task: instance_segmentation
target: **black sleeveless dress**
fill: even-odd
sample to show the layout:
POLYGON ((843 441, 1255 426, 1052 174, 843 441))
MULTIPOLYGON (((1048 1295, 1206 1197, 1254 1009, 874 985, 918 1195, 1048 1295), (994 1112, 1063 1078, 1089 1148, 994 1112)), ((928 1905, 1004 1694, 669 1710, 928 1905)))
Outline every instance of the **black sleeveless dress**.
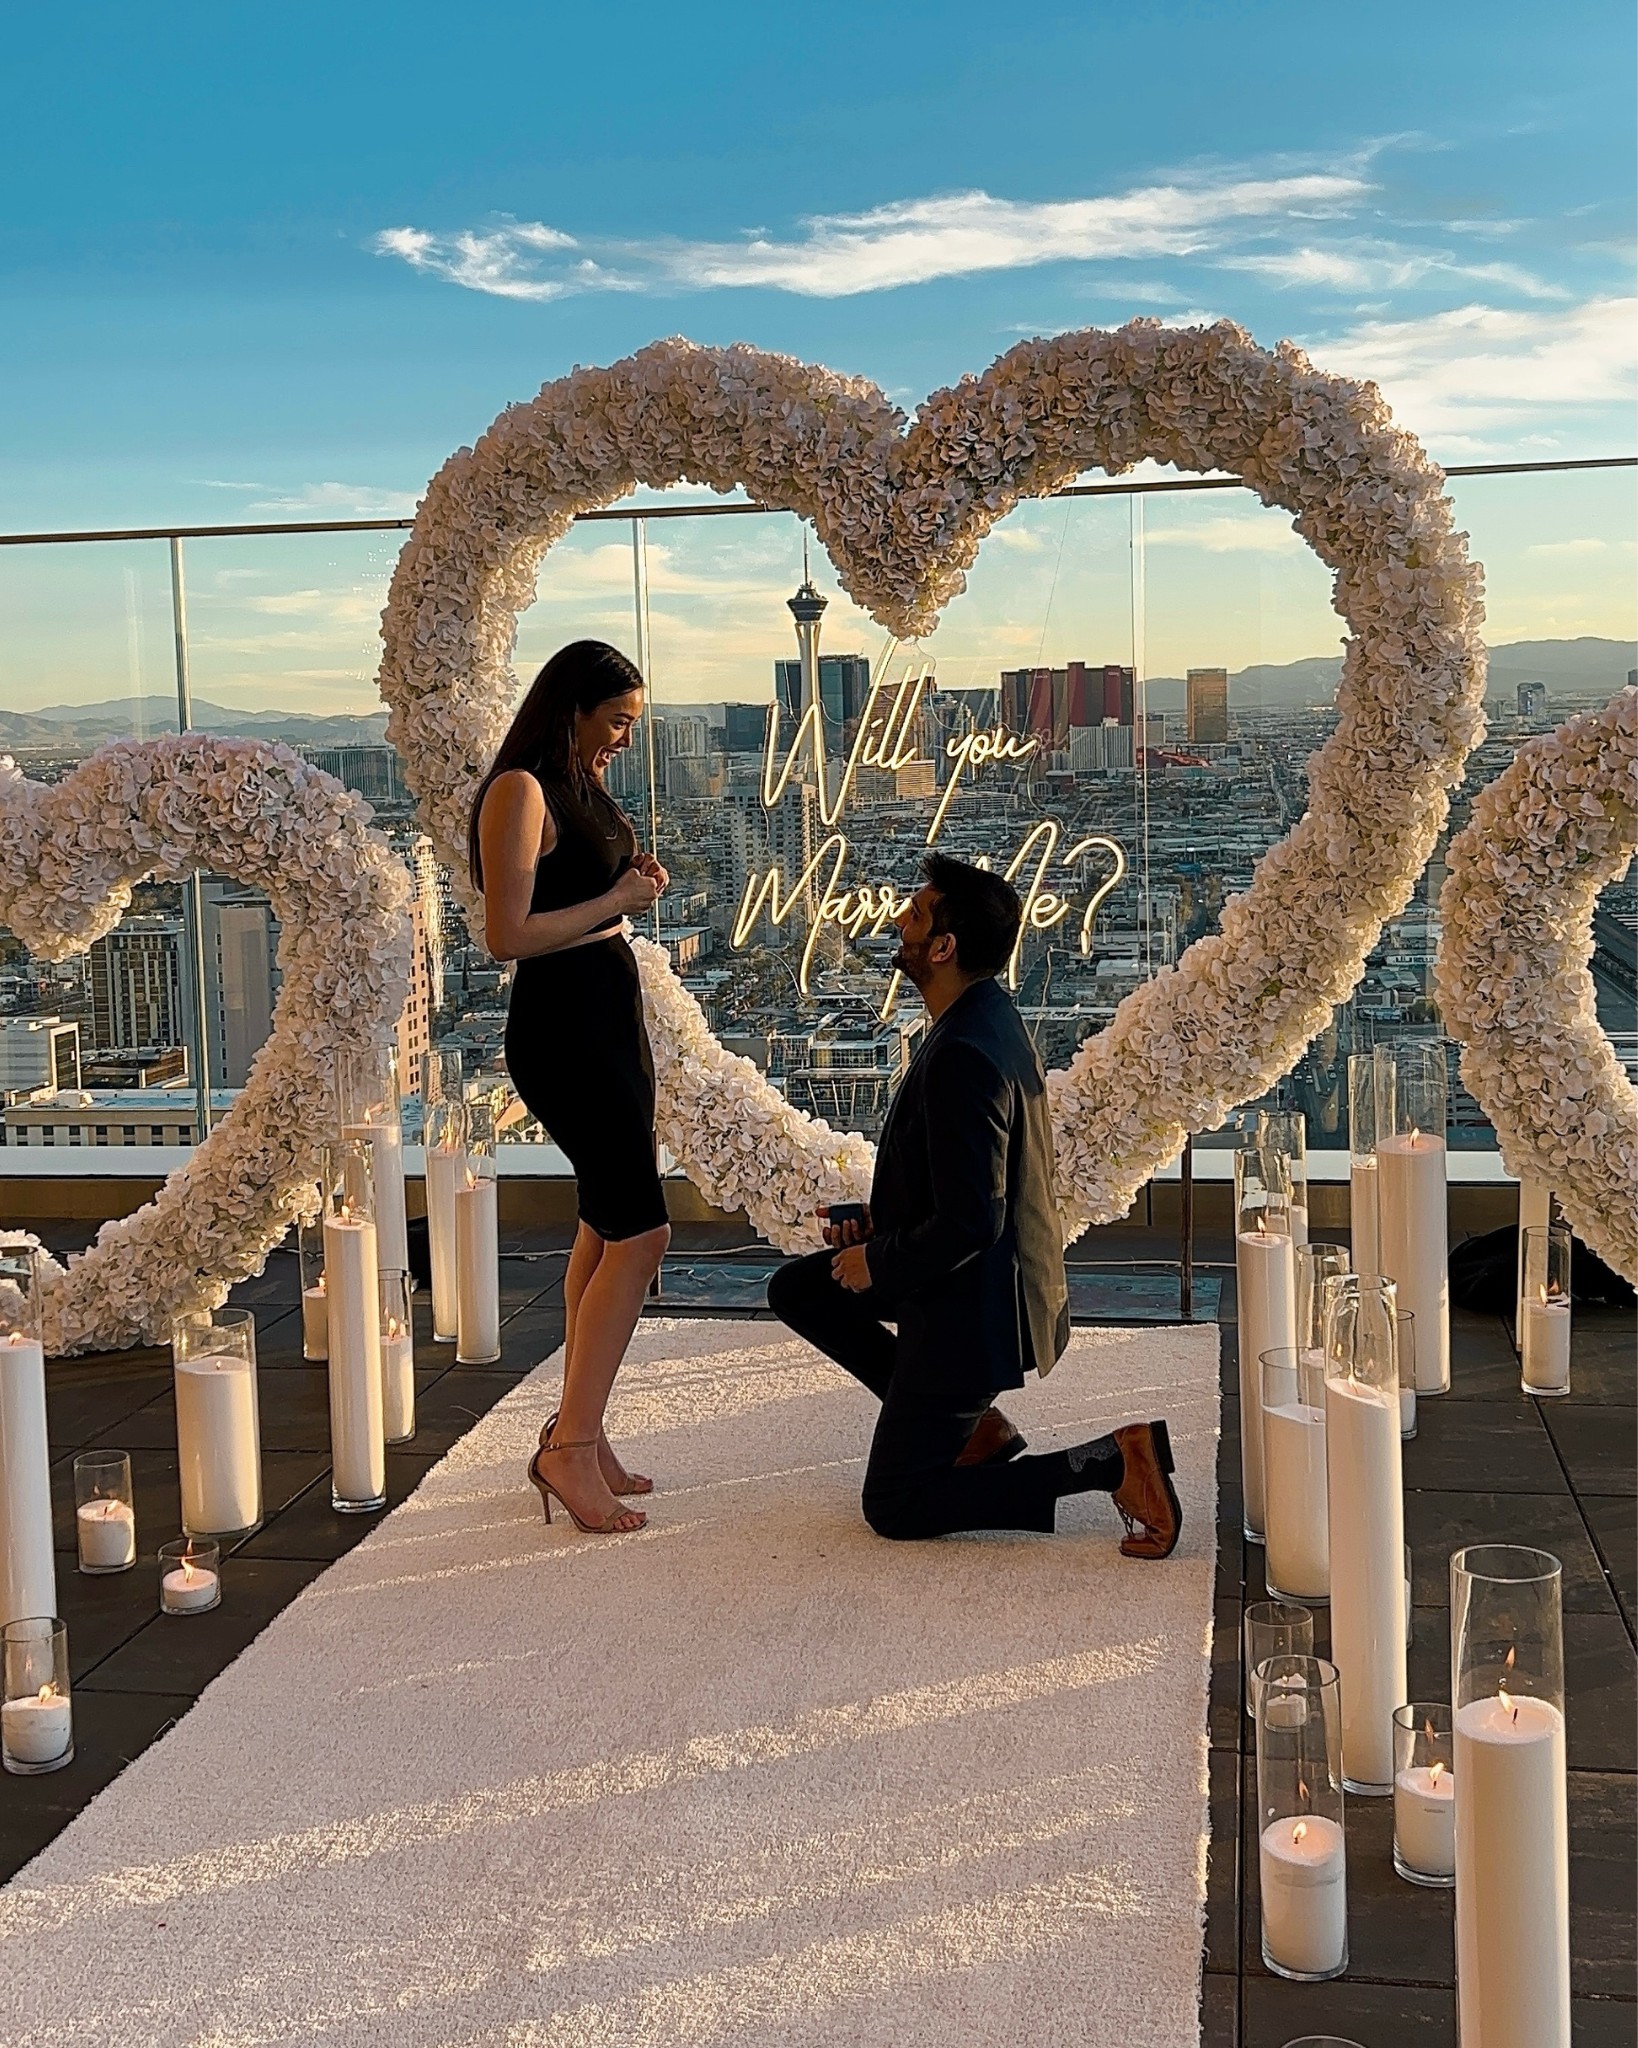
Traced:
MULTIPOLYGON (((655 1158, 655 1077, 635 957, 616 917, 595 929, 609 936, 522 960, 515 970, 505 1038, 505 1061, 518 1095, 575 1167, 579 1218, 606 1241, 630 1238, 665 1225, 668 1216, 655 1158)), ((541 783, 558 830, 556 845, 538 862, 531 911, 563 909, 603 894, 631 863, 637 838, 616 803, 599 789, 583 804, 541 783)))

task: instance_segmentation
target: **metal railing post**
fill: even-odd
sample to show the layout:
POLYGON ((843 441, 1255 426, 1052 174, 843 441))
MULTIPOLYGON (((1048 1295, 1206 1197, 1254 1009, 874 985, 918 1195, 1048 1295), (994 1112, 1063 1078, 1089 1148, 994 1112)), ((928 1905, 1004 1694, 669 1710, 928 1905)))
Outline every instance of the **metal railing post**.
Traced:
MULTIPOLYGON (((201 1143, 211 1131, 211 1095, 209 1061, 208 1004, 202 885, 197 866, 183 892, 184 922, 193 982, 193 1020, 196 1062, 195 1090, 198 1136, 201 1143)), ((179 734, 191 730, 193 723, 186 615, 185 571, 182 538, 174 534, 169 537, 170 571, 179 734)))

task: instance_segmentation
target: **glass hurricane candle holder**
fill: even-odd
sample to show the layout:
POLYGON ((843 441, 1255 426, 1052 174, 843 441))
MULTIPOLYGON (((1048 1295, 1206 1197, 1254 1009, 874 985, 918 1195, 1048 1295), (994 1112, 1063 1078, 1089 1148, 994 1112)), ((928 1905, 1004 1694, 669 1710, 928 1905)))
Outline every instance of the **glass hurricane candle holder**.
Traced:
POLYGON ((306 1362, 325 1362, 328 1357, 328 1306, 321 1216, 297 1224, 298 1259, 302 1299, 302 1355, 306 1362))
POLYGON ((1417 1885, 1449 1889, 1455 1882, 1455 1790, 1452 1769, 1452 1715, 1445 1703, 1407 1703, 1395 1709, 1394 1845, 1394 1867, 1400 1876, 1417 1885))
POLYGON ((1376 1097, 1380 1271, 1399 1285, 1399 1304, 1417 1317, 1417 1391, 1420 1396, 1447 1392, 1450 1382, 1446 1127, 1448 1111, 1448 1077, 1445 1041, 1421 1039, 1376 1048, 1374 1082, 1376 1097))
POLYGON ((391 1042, 350 1048, 337 1057, 336 1082, 341 1137, 367 1144, 371 1149, 374 1210, 381 1266, 389 1270, 408 1270, 407 1212, 404 1183, 402 1123, 396 1052, 391 1042))
POLYGON ((501 1357, 499 1312, 497 1170, 493 1113, 487 1103, 468 1104, 464 1168, 456 1192, 457 1311, 457 1363, 487 1364, 501 1357))
POLYGON ((1248 1604, 1244 1619, 1246 1709, 1249 1719, 1256 1720, 1256 1676, 1262 1664, 1277 1657, 1311 1657, 1314 1650, 1314 1615, 1304 1604, 1278 1600, 1267 1600, 1248 1604))
POLYGON ((387 1444, 410 1442, 415 1433, 415 1374, 410 1301, 410 1276, 404 1271, 382 1271, 379 1277, 380 1342, 383 1386, 383 1428, 387 1444))
POLYGON ((1570 1392, 1572 1314, 1571 1295, 1572 1234, 1564 1224, 1527 1227, 1523 1233, 1524 1282, 1518 1331, 1523 1392, 1538 1398, 1562 1397, 1570 1392))
POLYGON ((1388 1797, 1393 1781, 1392 1713, 1408 1694, 1405 1641, 1404 1545, 1396 1291, 1392 1280, 1346 1277, 1331 1285, 1326 1335, 1325 1387, 1332 1655, 1342 1675, 1344 1779, 1350 1791, 1388 1797))
POLYGON ((130 1569, 136 1562, 136 1531, 130 1458, 126 1452, 112 1449, 77 1453, 73 1466, 79 1571, 86 1575, 108 1575, 130 1569))
POLYGON ((1456 1921, 1459 2036, 1488 2048, 1570 2048, 1570 2014, 1567 1799, 1560 1561, 1547 1552, 1516 1546, 1476 1544, 1451 1557, 1452 1767, 1456 1783, 1456 1921))
POLYGON ((1301 1110, 1281 1109, 1259 1111, 1255 1128, 1258 1145, 1279 1155, 1285 1160, 1290 1191, 1289 1226, 1294 1245, 1299 1249, 1309 1242, 1310 1214, 1305 1115, 1301 1110))
POLYGON ((60 1769, 73 1760, 74 1751, 67 1626, 56 1617, 25 1617, 7 1622, 0 1632, 0 1664, 3 1668, 3 1701, 0 1705, 0 1762, 6 1771, 18 1775, 38 1775, 60 1769))
POLYGON ((250 1311, 223 1307, 177 1319, 172 1331, 176 1417, 182 1528, 191 1536, 237 1539, 253 1532, 263 1520, 262 1477, 254 1318, 250 1311))
POLYGON ((1325 1604, 1329 1595, 1329 1578, 1324 1373, 1321 1353, 1279 1349, 1261 1355, 1265 1490, 1265 1581, 1272 1600, 1325 1604))
POLYGON ((167 1616, 208 1612, 220 1604, 221 1588, 220 1545, 213 1540, 185 1536, 162 1545, 159 1550, 159 1611, 167 1616))
POLYGON ((369 1512, 385 1505, 385 1430, 380 1332, 381 1320, 372 1145, 366 1140, 345 1137, 324 1149, 325 1212, 323 1225, 328 1294, 329 1387, 332 1463, 332 1505, 340 1512, 369 1512))
POLYGON ((1524 1178, 1519 1182, 1515 1293, 1515 1329, 1522 1345, 1523 1309, 1525 1298, 1525 1234, 1528 1229, 1542 1227, 1564 1220, 1549 1184, 1534 1178, 1524 1178))
POLYGON ((1350 1241, 1353 1267, 1362 1277, 1375 1277, 1378 1270, 1378 1199, 1376 1082, 1376 1065, 1373 1052, 1350 1053, 1347 1064, 1350 1161, 1350 1241))
POLYGON ((1249 1541, 1263 1540, 1264 1489, 1260 1376, 1256 1363, 1264 1351, 1296 1347, 1294 1250, 1291 1235, 1291 1185, 1289 1163, 1282 1154, 1253 1142, 1243 1144, 1234 1154, 1240 1418, 1244 1530, 1249 1541))
POLYGON ((41 1327, 42 1267, 34 1244, 0 1240, 0 1623, 55 1613, 58 1606, 54 1557, 44 1355, 41 1327))
POLYGON ((431 1284, 433 1334, 435 1342, 455 1342, 458 1334, 456 1215, 456 1194, 464 1179, 466 1152, 466 1115, 462 1092, 462 1064, 458 1050, 426 1053, 423 1074, 423 1147, 431 1284))
POLYGON ((1323 1659, 1290 1655, 1267 1660, 1260 1669, 1256 1736, 1261 1942, 1264 1965, 1275 1974, 1300 1981, 1319 1981, 1341 1975, 1348 1960, 1343 1784, 1340 1765, 1341 1711, 1338 1670, 1323 1659))
POLYGON ((1333 1243, 1310 1243, 1294 1251, 1296 1316, 1296 1348, 1304 1354, 1323 1355, 1324 1284, 1328 1279, 1339 1278, 1351 1271, 1349 1254, 1346 1248, 1333 1243))

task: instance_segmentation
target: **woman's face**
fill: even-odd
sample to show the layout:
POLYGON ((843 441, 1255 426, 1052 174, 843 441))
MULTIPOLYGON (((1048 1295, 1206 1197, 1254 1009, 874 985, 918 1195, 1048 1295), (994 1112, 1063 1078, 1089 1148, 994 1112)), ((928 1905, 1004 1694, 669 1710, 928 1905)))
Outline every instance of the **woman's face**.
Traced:
POLYGON ((599 703, 590 713, 576 711, 575 717, 575 743, 580 760, 587 771, 601 779, 610 759, 631 745, 634 729, 643 712, 644 693, 639 687, 599 703))

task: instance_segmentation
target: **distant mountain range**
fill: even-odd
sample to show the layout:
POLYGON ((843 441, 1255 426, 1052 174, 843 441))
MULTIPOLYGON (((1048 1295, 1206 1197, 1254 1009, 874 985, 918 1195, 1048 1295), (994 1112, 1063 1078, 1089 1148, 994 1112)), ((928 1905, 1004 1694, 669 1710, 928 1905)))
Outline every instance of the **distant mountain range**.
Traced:
MULTIPOLYGON (((1596 637, 1515 642, 1490 649, 1488 695, 1510 700, 1518 683, 1539 681, 1547 685, 1550 710, 1557 696, 1612 695, 1638 666, 1638 643, 1596 637)), ((0 711, 0 749, 84 752, 109 739, 137 733, 156 734, 175 729, 164 698, 158 695, 88 704, 51 706, 31 712, 0 711)), ((339 746, 381 743, 387 714, 323 715, 278 710, 246 711, 195 700, 195 720, 200 729, 279 739, 298 746, 339 746)), ((1328 705, 1334 696, 1342 659, 1337 655, 1310 657, 1289 663, 1256 665, 1230 673, 1230 698, 1235 709, 1301 709, 1328 705)), ((1186 687, 1182 677, 1154 677, 1146 684, 1150 711, 1182 710, 1186 687)), ((663 701, 655 708, 664 714, 702 713, 718 721, 723 713, 719 702, 683 705, 663 701)))

